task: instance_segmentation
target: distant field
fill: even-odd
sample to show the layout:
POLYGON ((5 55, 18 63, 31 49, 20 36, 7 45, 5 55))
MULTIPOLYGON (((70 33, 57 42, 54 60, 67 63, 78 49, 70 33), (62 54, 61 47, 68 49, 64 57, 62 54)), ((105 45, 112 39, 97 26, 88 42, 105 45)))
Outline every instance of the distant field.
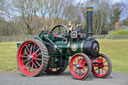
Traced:
MULTIPOLYGON (((100 52, 101 52, 105 54, 110 57, 113 67, 112 65, 113 72, 127 72, 128 74, 128 40, 98 40, 100 44, 100 49, 101 47, 100 52)), ((3 43, 0 43, 0 72, 13 72, 17 71, 16 57, 17 51, 16 42, 7 42, 3 43)))

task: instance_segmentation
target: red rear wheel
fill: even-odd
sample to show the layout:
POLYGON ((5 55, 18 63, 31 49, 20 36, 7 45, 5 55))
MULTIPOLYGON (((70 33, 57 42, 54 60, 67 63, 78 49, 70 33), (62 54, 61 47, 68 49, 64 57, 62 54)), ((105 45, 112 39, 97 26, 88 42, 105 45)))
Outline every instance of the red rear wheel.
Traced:
POLYGON ((78 53, 76 54, 72 57, 72 58, 70 62, 70 71, 74 78, 79 79, 86 79, 89 75, 91 71, 91 66, 90 59, 88 58, 89 57, 82 53, 78 53))
POLYGON ((109 76, 112 70, 112 65, 110 59, 105 55, 100 53, 98 56, 95 57, 98 59, 102 59, 103 62, 101 63, 93 64, 92 67, 92 71, 93 75, 99 78, 105 78, 109 76))
POLYGON ((48 63, 48 57, 49 59, 48 55, 47 50, 44 44, 41 42, 37 40, 27 40, 29 41, 25 41, 20 47, 18 51, 18 53, 17 60, 19 69, 23 75, 28 76, 35 76, 43 72, 43 70, 44 72, 46 68, 48 63))

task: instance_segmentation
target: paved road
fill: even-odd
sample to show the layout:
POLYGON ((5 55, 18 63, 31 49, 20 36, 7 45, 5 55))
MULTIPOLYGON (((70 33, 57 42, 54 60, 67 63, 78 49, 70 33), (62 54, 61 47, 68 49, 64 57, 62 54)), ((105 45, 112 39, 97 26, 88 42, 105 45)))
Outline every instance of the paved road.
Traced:
POLYGON ((66 71, 68 72, 65 72, 60 75, 49 75, 45 74, 38 77, 27 77, 21 76, 21 74, 17 72, 18 73, 1 73, 0 76, 0 85, 128 85, 128 74, 120 73, 115 72, 111 74, 109 78, 105 79, 102 79, 96 78, 92 75, 89 76, 88 79, 84 80, 85 81, 79 80, 77 80, 73 79, 70 73, 71 72, 66 71))

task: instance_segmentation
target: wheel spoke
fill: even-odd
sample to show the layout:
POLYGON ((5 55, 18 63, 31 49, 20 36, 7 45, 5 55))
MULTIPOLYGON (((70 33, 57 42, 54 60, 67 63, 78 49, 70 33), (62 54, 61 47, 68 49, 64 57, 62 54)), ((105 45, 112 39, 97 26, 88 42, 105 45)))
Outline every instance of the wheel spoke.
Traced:
POLYGON ((26 65, 25 63, 25 67, 31 62, 28 61, 26 65))
POLYGON ((72 65, 76 67, 76 64, 74 64, 72 65))
POLYGON ((86 73, 88 72, 83 68, 82 70, 86 73))
POLYGON ((98 69, 98 74, 100 74, 100 69, 98 69))
POLYGON ((73 61, 77 64, 78 64, 78 60, 76 59, 73 61))
POLYGON ((74 71, 75 73, 77 71, 77 67, 74 71))
POLYGON ((39 65, 37 66, 42 66, 36 61, 35 62, 39 65))
POLYGON ((29 73, 30 71, 30 62, 29 64, 29 73))
POLYGON ((41 49, 37 49, 39 50, 35 50, 37 51, 32 54, 34 55, 41 49))
POLYGON ((31 71, 33 74, 33 62, 32 65, 31 71))
POLYGON ((98 67, 98 68, 94 70, 96 71, 100 68, 98 67))
POLYGON ((79 68, 78 71, 77 75, 79 76, 80 70, 79 72, 79 68))
POLYGON ((81 65, 83 66, 80 67, 87 68, 89 67, 87 66, 81 65))
POLYGON ((103 62, 103 64, 108 61, 106 60, 103 62))
POLYGON ((42 61, 42 59, 38 58, 33 58, 36 60, 42 61))
POLYGON ((107 72, 107 71, 104 67, 103 70, 107 72))
POLYGON ((79 64, 79 56, 77 59, 77 63, 79 64))
POLYGON ((24 46, 27 48, 28 52, 30 52, 30 51, 27 45, 24 46))
POLYGON ((77 64, 77 63, 74 59, 74 63, 77 64))
POLYGON ((30 60, 26 59, 26 60, 22 62, 25 63, 25 62, 30 60))
POLYGON ((24 49, 26 54, 29 55, 27 51, 25 50, 27 49, 24 49))
POLYGON ((32 54, 32 50, 33 46, 31 44, 30 51, 29 53, 32 54))
POLYGON ((82 76, 83 76, 83 74, 81 70, 79 70, 82 76))
POLYGON ((82 60, 83 59, 80 59, 79 64, 81 64, 82 60))
POLYGON ((102 74, 104 74, 104 71, 102 67, 102 74))
POLYGON ((40 54, 36 55, 37 57, 43 53, 38 53, 40 54))
POLYGON ((37 70, 38 69, 34 62, 32 62, 34 66, 34 68, 35 66, 37 70))

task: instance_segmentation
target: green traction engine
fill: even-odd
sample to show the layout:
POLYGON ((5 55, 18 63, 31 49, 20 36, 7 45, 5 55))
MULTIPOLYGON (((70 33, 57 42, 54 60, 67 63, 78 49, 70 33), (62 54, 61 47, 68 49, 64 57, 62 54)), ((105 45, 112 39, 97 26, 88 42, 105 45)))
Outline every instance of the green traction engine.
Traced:
POLYGON ((81 26, 76 27, 76 30, 71 30, 71 27, 67 27, 64 25, 59 24, 59 25, 54 26, 50 32, 44 31, 43 31, 38 35, 33 38, 33 39, 25 41, 25 42, 18 44, 18 51, 17 56, 18 68, 23 75, 28 76, 37 76, 41 74, 46 72, 48 74, 59 74, 65 71, 68 65, 69 65, 70 71, 73 77, 77 79, 86 79, 92 71, 92 73, 93 75, 99 78, 105 78, 109 76, 111 72, 112 68, 112 65, 110 59, 105 55, 101 53, 99 53, 99 45, 97 41, 92 37, 93 33, 92 30, 93 8, 89 7, 91 8, 87 8, 87 33, 85 33, 81 26))

